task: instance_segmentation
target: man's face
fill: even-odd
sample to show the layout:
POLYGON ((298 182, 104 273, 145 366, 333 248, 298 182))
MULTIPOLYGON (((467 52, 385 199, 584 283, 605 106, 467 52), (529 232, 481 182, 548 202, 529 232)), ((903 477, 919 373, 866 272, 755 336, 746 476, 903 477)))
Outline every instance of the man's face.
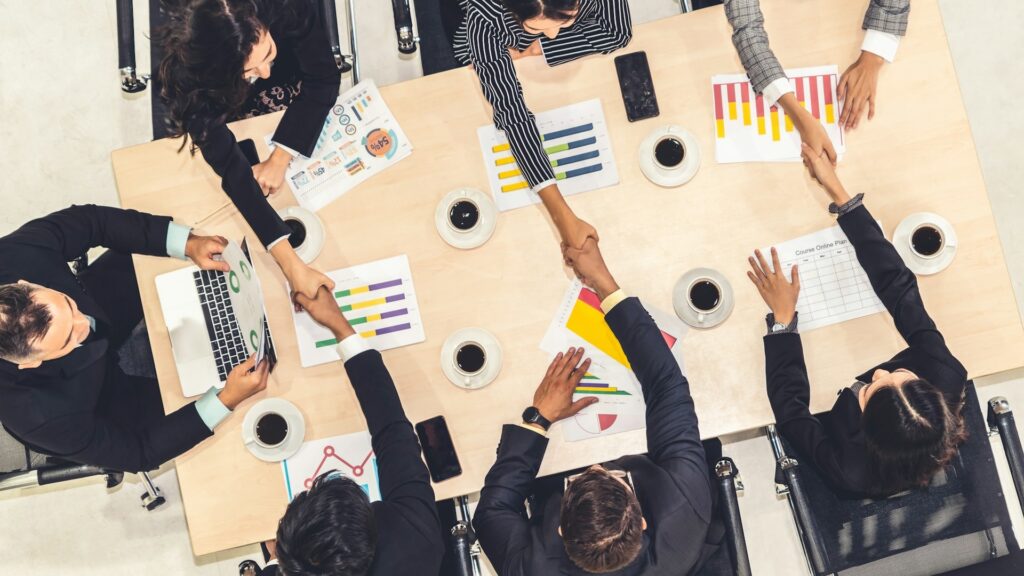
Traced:
MULTIPOLYGON (((87 317, 79 310, 75 301, 61 292, 37 285, 32 285, 34 289, 32 293, 33 302, 46 306, 52 317, 47 333, 32 342, 33 356, 19 364, 19 369, 37 368, 42 362, 60 358, 68 354, 76 348, 88 337, 91 327, 87 317)), ((22 279, 19 283, 30 284, 22 279)))

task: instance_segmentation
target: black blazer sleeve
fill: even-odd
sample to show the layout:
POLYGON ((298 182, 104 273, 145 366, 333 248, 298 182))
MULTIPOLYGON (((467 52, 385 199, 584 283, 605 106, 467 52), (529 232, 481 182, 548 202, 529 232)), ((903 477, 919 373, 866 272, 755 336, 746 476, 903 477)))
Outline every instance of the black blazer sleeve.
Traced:
MULTIPOLYGON (((838 219, 839 224, 854 248, 859 262, 863 268, 875 292, 893 318, 896 327, 909 346, 916 351, 927 355, 966 376, 966 370, 950 351, 935 324, 926 311, 915 276, 907 267, 891 243, 884 238, 882 231, 865 206, 861 205, 838 219)), ((960 396, 965 379, 958 390, 944 390, 944 392, 960 396)))
POLYGON ((527 570, 531 539, 529 523, 526 517, 525 501, 532 492, 535 479, 544 456, 548 440, 545 436, 517 425, 504 425, 497 453, 497 460, 488 473, 473 520, 473 525, 483 549, 498 573, 503 576, 527 576, 527 570))
POLYGON ((438 571, 444 552, 444 547, 429 473, 420 456, 420 447, 412 426, 405 414, 393 381, 378 351, 370 350, 359 354, 349 360, 345 366, 365 417, 372 439, 372 446, 377 460, 379 483, 383 504, 403 519, 414 532, 406 532, 408 551, 417 555, 417 559, 426 566, 435 566, 434 572, 438 571))
POLYGON ((140 430, 131 430, 98 414, 82 412, 66 415, 49 421, 24 435, 23 439, 56 455, 78 462, 88 463, 115 470, 134 473, 156 469, 162 464, 182 454, 213 434, 200 417, 193 402, 174 412, 151 422, 140 430))
POLYGON ((316 17, 311 18, 306 32, 295 39, 293 45, 300 70, 301 88, 299 95, 289 105, 274 135, 273 140, 308 157, 312 155, 330 109, 339 96, 341 75, 334 60, 320 9, 311 8, 316 17))
POLYGON ((58 252, 66 262, 85 254, 90 248, 102 246, 122 253, 166 256, 166 240, 170 218, 146 214, 131 210, 92 205, 70 207, 29 222, 5 238, 3 242, 58 252))
POLYGON ((606 321, 620 343, 642 388, 646 405, 648 454, 654 462, 670 473, 680 490, 704 519, 710 521, 712 500, 710 478, 700 437, 696 412, 687 381, 654 321, 637 298, 631 297, 621 302, 605 315, 606 321))
MULTIPOLYGON (((208 121, 206 140, 198 145, 205 160, 221 179, 222 188, 245 219, 265 247, 277 240, 290 234, 290 230, 266 199, 252 172, 252 168, 238 145, 234 135, 223 122, 208 121)), ((190 134, 195 140, 195 132, 190 134)))

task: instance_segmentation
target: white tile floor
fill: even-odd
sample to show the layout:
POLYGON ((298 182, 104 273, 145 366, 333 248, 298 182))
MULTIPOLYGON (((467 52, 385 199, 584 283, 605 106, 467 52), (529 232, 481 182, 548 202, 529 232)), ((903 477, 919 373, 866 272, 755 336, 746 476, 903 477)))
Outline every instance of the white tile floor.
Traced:
MULTIPOLYGON (((75 203, 118 204, 107 155, 109 150, 150 140, 149 91, 134 97, 123 96, 117 85, 114 4, 51 0, 47 2, 0 2, 0 108, 8 112, 0 128, 4 146, 0 161, 4 182, 0 189, 0 235, 30 218, 75 203)), ((191 552, 173 468, 167 466, 155 478, 169 502, 156 512, 146 512, 136 504, 142 489, 132 480, 109 494, 98 481, 82 481, 56 489, 0 493, 0 541, 5 544, 0 574, 119 576, 145 574, 230 576, 240 559, 257 557, 255 545, 197 559, 191 552)), ((1024 92, 1024 49, 1017 32, 1024 27, 1024 5, 1012 0, 940 0, 962 91, 1018 299, 1024 303, 1024 171, 1015 136, 1024 132, 1024 117, 1014 105, 1014 96, 1024 92)), ((740 464, 747 489, 740 501, 752 564, 757 575, 804 574, 804 563, 787 504, 774 496, 772 459, 764 436, 727 444, 724 450, 740 464)), ((417 58, 398 58, 389 4, 376 0, 356 1, 364 77, 374 76, 382 86, 422 74, 417 58)), ((981 399, 1004 394, 1020 412, 1024 411, 1024 371, 979 380, 981 399)), ((636 23, 677 13, 679 0, 630 0, 636 23)), ((148 72, 147 1, 136 0, 139 69, 148 72)), ((1024 534, 1024 525, 1012 489, 1006 491, 1018 535, 1024 534)))

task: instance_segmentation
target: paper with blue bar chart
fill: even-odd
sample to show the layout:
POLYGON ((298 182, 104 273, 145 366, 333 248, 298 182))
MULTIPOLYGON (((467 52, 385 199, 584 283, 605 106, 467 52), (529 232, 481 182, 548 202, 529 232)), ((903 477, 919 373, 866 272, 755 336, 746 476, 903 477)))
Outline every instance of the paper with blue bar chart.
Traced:
MULTIPOLYGON (((425 335, 408 259, 406 255, 401 255, 326 273, 335 283, 334 296, 342 312, 354 329, 375 349, 381 351, 423 342, 425 335)), ((301 363, 304 368, 341 360, 336 348, 337 341, 329 330, 318 324, 304 311, 292 310, 301 363)))
POLYGON ((289 503, 299 494, 310 489, 315 479, 325 473, 330 473, 329 477, 338 476, 348 477, 361 487, 371 501, 381 501, 377 464, 371 445, 371 435, 365 431, 304 442, 298 452, 281 463, 289 503))
MULTIPOLYGON (((388 168, 411 154, 412 146, 372 80, 364 80, 338 97, 328 114, 313 153, 309 158, 298 156, 289 165, 285 179, 300 205, 311 211, 317 211, 374 175, 388 168)), ((270 145, 271 134, 266 139, 270 145)))
MULTIPOLYGON (((591 100, 536 114, 536 121, 562 194, 566 196, 619 184, 619 178, 601 100, 591 100)), ((506 211, 542 202, 539 195, 531 190, 521 173, 512 154, 505 134, 493 125, 478 128, 478 135, 492 193, 499 210, 506 211)))

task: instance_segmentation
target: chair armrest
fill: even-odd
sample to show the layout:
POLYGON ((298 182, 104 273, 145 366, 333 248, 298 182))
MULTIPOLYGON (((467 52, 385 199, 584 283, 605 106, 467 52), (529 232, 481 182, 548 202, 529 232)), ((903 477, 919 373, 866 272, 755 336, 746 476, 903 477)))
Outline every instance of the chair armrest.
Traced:
POLYGON ((452 549, 455 555, 454 561, 457 576, 474 576, 471 553, 472 538, 472 530, 470 526, 464 522, 460 521, 452 527, 451 532, 452 549))
POLYGON ((722 508, 733 565, 733 571, 736 576, 748 576, 752 574, 738 502, 737 493, 742 485, 739 480, 739 471, 732 459, 725 456, 715 464, 715 474, 718 481, 719 498, 722 508))
POLYGON ((989 400, 988 405, 988 424, 991 431, 999 433, 1004 450, 1009 466, 1019 503, 1024 511, 1024 451, 1012 411, 1007 400, 1003 397, 996 397, 989 400))
POLYGON ((137 93, 145 90, 147 86, 148 75, 137 75, 136 62, 134 27, 133 0, 116 0, 117 27, 118 41, 118 66, 120 73, 122 90, 127 93, 137 93))
POLYGON ((799 470, 799 462, 786 454, 784 444, 774 425, 769 425, 767 431, 777 462, 776 480, 784 485, 785 490, 779 490, 780 494, 786 494, 798 528, 806 555, 814 574, 825 574, 831 572, 830 567, 831 563, 822 537, 813 514, 811 503, 803 486, 799 470))
POLYGON ((38 475, 39 485, 46 485, 83 478, 100 475, 107 475, 108 471, 102 468, 91 465, 69 463, 64 465, 43 468, 37 469, 38 475))

